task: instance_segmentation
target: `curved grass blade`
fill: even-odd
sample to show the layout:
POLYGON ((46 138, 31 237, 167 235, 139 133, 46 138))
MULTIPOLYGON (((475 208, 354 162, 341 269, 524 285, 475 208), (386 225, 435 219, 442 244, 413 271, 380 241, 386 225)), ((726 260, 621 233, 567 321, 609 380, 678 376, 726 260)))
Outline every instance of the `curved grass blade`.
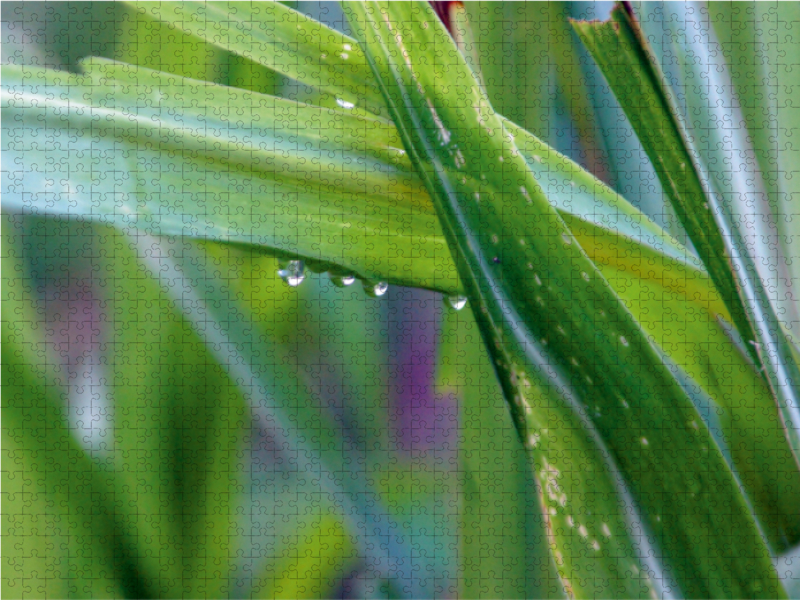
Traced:
POLYGON ((687 134, 680 123, 657 64, 651 57, 638 24, 623 5, 614 8, 610 22, 574 23, 574 27, 605 74, 650 157, 678 214, 728 309, 755 362, 763 372, 777 404, 787 438, 796 460, 800 464, 800 373, 755 265, 755 259, 745 243, 745 233, 737 223, 730 201, 717 193, 706 171, 687 141, 687 134))
MULTIPOLYGON (((152 234, 183 235, 266 246, 284 253, 334 263, 364 277, 458 293, 461 288, 427 193, 402 150, 394 127, 381 120, 297 104, 293 102, 106 61, 87 63, 90 80, 55 72, 4 68, 4 103, 7 164, 18 165, 6 175, 6 206, 35 212, 96 219, 136 227, 152 234), (65 166, 76 153, 93 158, 90 163, 69 170, 65 166), (140 106, 142 97, 152 97, 157 106, 140 106), (40 130, 39 116, 45 118, 51 129, 40 130), (325 132, 332 128, 341 133, 332 141, 325 132), (224 202, 225 211, 213 205, 216 200, 224 202), (202 93, 207 106, 196 99, 202 93)), ((692 263, 693 257, 655 225, 581 168, 522 130, 510 128, 560 212, 573 214, 582 227, 609 229, 663 251, 679 261, 692 263)))
POLYGON ((584 425, 607 444, 658 547, 660 559, 669 565, 682 593, 690 597, 783 595, 767 550, 732 475, 691 402, 593 264, 584 255, 542 191, 446 33, 425 3, 345 3, 364 47, 410 157, 427 183, 473 308, 522 437, 534 453, 546 434, 543 422, 536 422, 543 412, 524 382, 540 382, 564 416, 585 415, 584 425), (437 52, 449 56, 447 61, 429 60, 437 52), (692 447, 701 451, 690 459, 685 453, 692 447), (722 497, 727 508, 724 515, 717 508, 722 497), (736 536, 727 535, 733 519, 736 536), (570 403, 570 391, 578 397, 570 403), (674 494, 666 501, 664 491, 674 494))

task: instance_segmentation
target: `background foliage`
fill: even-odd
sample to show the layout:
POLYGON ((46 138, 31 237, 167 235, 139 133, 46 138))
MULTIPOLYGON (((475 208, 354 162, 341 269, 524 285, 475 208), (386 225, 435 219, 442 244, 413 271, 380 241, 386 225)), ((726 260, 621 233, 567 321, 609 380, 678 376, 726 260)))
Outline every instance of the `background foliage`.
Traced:
MULTIPOLYGON (((588 274, 611 285, 607 309, 628 330, 593 378, 618 369, 590 414, 564 407, 557 377, 535 385, 547 408, 530 413, 505 403, 516 385, 498 363, 515 351, 487 352, 471 310, 453 311, 442 299, 466 293, 476 308, 492 279, 469 281, 441 219, 443 200, 426 171, 436 158, 414 154, 426 141, 376 81, 402 86, 403 65, 386 67, 368 31, 354 31, 336 2, 287 3, 297 13, 249 3, 4 3, 2 7, 4 63, 50 69, 3 69, 3 597, 348 597, 765 596, 793 593, 793 549, 800 539, 800 472, 780 418, 792 420, 792 382, 775 392, 780 373, 761 377, 760 366, 795 367, 796 286, 794 134, 799 113, 793 103, 796 5, 649 3, 635 8, 670 89, 616 30, 568 21, 609 17, 611 3, 442 3, 473 81, 503 120, 540 191, 541 207, 574 243, 565 255, 588 266, 571 284, 572 303, 548 306, 548 337, 591 285, 588 274), (599 421, 600 407, 642 374, 618 360, 630 343, 662 373, 666 397, 699 431, 679 439, 661 403, 623 431, 599 421), (759 263, 736 273, 725 260, 727 246, 705 251, 685 215, 704 215, 695 231, 715 232, 705 201, 733 208, 721 244, 743 231, 740 249, 759 263), (742 280, 776 317, 751 336, 742 280), (298 256, 307 262, 303 285, 289 288, 275 273, 298 256), (674 479, 663 488, 647 466, 674 459, 674 479), (759 353, 750 342, 781 345, 783 354, 759 353), (364 283, 342 288, 333 284, 352 273, 364 283), (656 458, 641 449, 644 431, 656 458)), ((444 43, 442 30, 417 30, 413 53, 444 43)), ((402 4, 392 9, 395 21, 413 29, 422 9, 402 4)), ((458 119, 462 105, 453 95, 442 118, 458 119)))

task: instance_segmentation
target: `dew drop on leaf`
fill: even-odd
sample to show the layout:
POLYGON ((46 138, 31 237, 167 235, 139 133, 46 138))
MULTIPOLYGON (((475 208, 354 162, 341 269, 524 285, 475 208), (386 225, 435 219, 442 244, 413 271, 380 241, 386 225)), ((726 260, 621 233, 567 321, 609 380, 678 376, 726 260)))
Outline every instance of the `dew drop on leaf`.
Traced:
POLYGON ((335 274, 329 273, 330 280, 334 286, 342 288, 352 285, 355 281, 355 276, 347 274, 343 275, 339 274, 335 274))
POLYGON ((285 283, 291 287, 297 287, 305 280, 305 267, 303 261, 299 260, 289 260, 291 261, 281 262, 278 274, 285 283))
POLYGON ((376 283, 368 282, 364 282, 364 289, 368 296, 377 298, 385 295, 389 287, 389 283, 382 281, 376 283))
POLYGON ((456 311, 460 311, 465 307, 467 303, 467 299, 465 296, 457 295, 446 296, 446 304, 451 308, 456 311))

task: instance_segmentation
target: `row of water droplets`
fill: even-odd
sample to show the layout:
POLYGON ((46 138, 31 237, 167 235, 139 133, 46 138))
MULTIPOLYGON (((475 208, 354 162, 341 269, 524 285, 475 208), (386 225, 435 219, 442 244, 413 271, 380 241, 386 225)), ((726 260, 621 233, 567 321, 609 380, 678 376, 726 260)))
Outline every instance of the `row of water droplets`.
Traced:
MULTIPOLYGON (((302 284, 305 279, 305 263, 301 260, 289 260, 279 262, 278 276, 290 287, 297 287, 302 284)), ((366 280, 361 280, 366 294, 375 298, 384 296, 388 292, 389 284, 384 281, 375 282, 366 280)), ((352 285, 357 279, 356 275, 333 272, 329 272, 330 281, 336 286, 342 288, 352 285)), ((467 303, 467 298, 460 295, 452 295, 445 298, 446 304, 451 308, 458 311, 464 308, 467 303)))

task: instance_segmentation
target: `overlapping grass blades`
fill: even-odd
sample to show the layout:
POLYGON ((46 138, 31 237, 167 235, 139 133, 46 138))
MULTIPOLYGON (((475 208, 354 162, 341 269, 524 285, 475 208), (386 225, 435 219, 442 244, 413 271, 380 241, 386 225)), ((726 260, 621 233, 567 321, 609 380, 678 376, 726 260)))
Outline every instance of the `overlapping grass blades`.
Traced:
MULTIPOLYGON (((427 3, 371 3, 345 5, 352 26, 358 33, 409 155, 424 179, 440 219, 475 314, 523 440, 533 456, 542 490, 558 490, 558 477, 564 468, 551 445, 564 429, 551 429, 556 414, 568 422, 582 416, 572 431, 592 432, 597 438, 585 438, 598 459, 607 443, 612 463, 616 463, 656 545, 659 558, 683 595, 700 597, 723 595, 770 596, 783 594, 757 527, 730 471, 692 403, 656 354, 646 336, 578 245, 546 197, 462 58, 427 3), (722 516, 716 507, 721 496, 732 511, 722 516), (724 532, 735 519, 736 539, 724 532), (447 53, 447 63, 431 60, 437 53, 447 53), (674 493, 668 502, 662 494, 667 489, 674 493)), ((550 520, 570 524, 570 497, 554 491, 550 520)), ((629 535, 617 529, 604 541, 598 522, 586 534, 587 550, 629 535)), ((580 569, 577 564, 561 571, 570 592, 580 595, 596 591, 568 578, 580 569)), ((604 463, 594 481, 611 480, 611 463, 604 463)), ((614 559, 593 562, 614 573, 614 559)), ((612 496, 611 515, 621 509, 621 498, 612 496)), ((563 532, 562 523, 553 524, 551 532, 563 532)))

